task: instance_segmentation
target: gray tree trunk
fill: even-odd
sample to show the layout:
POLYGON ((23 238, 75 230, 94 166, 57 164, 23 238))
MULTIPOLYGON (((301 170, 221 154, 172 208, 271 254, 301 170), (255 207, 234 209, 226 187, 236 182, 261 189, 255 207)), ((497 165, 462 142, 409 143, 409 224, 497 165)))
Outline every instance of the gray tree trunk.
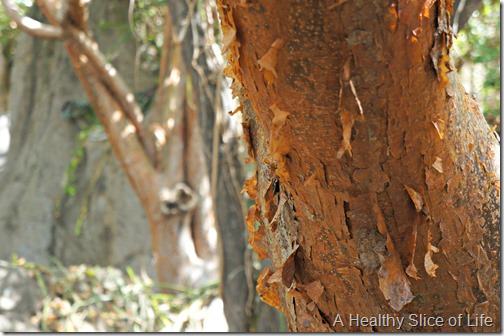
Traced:
POLYGON ((2 46, 0 43, 0 116, 4 114, 6 112, 7 104, 7 94, 8 90, 7 89, 8 67, 7 61, 4 55, 2 46))
MULTIPOLYGON (((79 129, 75 123, 63 117, 62 111, 66 103, 73 101, 85 101, 83 92, 61 43, 39 40, 21 33, 16 47, 8 109, 11 122, 11 145, 0 180, 0 233, 0 258, 7 259, 14 253, 36 262, 47 263, 54 256, 66 264, 86 263, 117 266, 130 265, 147 268, 151 268, 149 229, 142 209, 110 150, 108 142, 99 132, 92 134, 84 144, 85 153, 77 168, 75 186, 79 192, 73 197, 65 195, 65 174, 76 149, 79 129), (77 224, 82 226, 79 235, 75 234, 77 224)), ((91 9, 92 29, 105 53, 132 86, 135 56, 135 45, 128 29, 116 29, 127 24, 127 0, 93 1, 91 9), (104 22, 111 23, 113 30, 103 26, 104 22)), ((155 84, 150 79, 156 76, 142 76, 148 79, 140 80, 139 91, 155 84)))
MULTIPOLYGON (((221 290, 226 318, 231 332, 243 332, 250 331, 267 332, 278 331, 283 319, 280 313, 256 299, 252 262, 252 252, 248 247, 244 220, 246 210, 242 209, 240 191, 245 179, 245 168, 239 154, 240 141, 236 118, 231 118, 226 111, 218 111, 225 108, 222 100, 217 103, 211 99, 223 93, 217 91, 217 81, 222 80, 211 67, 204 52, 200 52, 194 61, 195 47, 202 49, 207 45, 206 35, 196 15, 192 21, 192 29, 184 36, 184 58, 189 65, 192 59, 191 78, 198 107, 198 117, 202 134, 206 164, 211 169, 214 157, 214 151, 217 151, 216 214, 221 244, 222 269, 221 280, 221 290), (220 137, 214 149, 214 136, 220 137), (220 119, 215 116, 220 113, 220 119), (220 120, 216 126, 216 119, 220 120)), ((176 0, 168 1, 174 24, 178 32, 185 23, 184 19, 188 16, 187 2, 176 0)))
MULTIPOLYGON (((228 323, 229 331, 240 332, 249 331, 249 319, 247 306, 249 291, 246 274, 246 248, 244 215, 239 194, 243 179, 243 167, 238 156, 238 134, 230 128, 228 115, 222 115, 223 121, 218 130, 218 147, 214 148, 214 133, 216 114, 223 111, 216 111, 216 105, 212 100, 220 93, 216 91, 216 85, 214 69, 210 69, 206 55, 201 52, 195 62, 205 77, 209 79, 208 83, 204 83, 201 76, 191 64, 195 50, 195 44, 203 47, 205 43, 205 35, 197 18, 193 18, 192 26, 186 34, 183 43, 184 58, 190 69, 190 75, 198 107, 198 118, 203 140, 206 166, 212 167, 214 150, 218 158, 215 211, 219 230, 222 265, 221 284, 225 315, 228 323), (228 142, 224 144, 221 137, 225 131, 228 135, 228 142)), ((188 7, 184 1, 173 0, 168 2, 175 29, 179 32, 185 23, 184 18, 188 17, 188 7)), ((208 174, 212 176, 210 168, 208 174)), ((217 80, 223 80, 219 76, 217 80)))

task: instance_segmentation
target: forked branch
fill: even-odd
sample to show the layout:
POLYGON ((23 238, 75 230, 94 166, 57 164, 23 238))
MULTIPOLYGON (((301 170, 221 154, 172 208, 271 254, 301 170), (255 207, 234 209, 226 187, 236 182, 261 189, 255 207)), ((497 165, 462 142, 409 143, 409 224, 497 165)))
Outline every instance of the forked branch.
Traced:
POLYGON ((84 1, 78 0, 62 1, 54 1, 36 0, 46 18, 50 21, 52 25, 44 24, 23 15, 13 0, 1 0, 9 17, 16 22, 21 29, 33 37, 56 38, 65 39, 71 41, 69 49, 77 48, 79 53, 78 57, 80 63, 88 63, 96 74, 96 78, 110 94, 111 98, 116 102, 134 127, 136 137, 151 163, 154 155, 146 144, 146 137, 143 125, 143 114, 135 99, 134 95, 129 89, 114 67, 106 61, 104 56, 99 50, 97 43, 91 39, 87 33, 87 10, 84 1))

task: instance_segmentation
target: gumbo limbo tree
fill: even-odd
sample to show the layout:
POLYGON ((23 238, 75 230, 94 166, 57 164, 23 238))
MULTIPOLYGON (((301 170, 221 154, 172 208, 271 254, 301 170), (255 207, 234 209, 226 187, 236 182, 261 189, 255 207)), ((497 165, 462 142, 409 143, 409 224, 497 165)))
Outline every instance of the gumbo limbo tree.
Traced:
POLYGON ((462 314, 474 317, 485 314, 493 319, 493 326, 484 328, 466 325, 417 328, 404 324, 402 330, 442 331, 500 330, 499 227, 499 144, 475 102, 462 88, 450 62, 451 24, 453 0, 404 1, 400 0, 349 1, 345 0, 287 0, 277 1, 219 0, 218 4, 228 62, 227 74, 233 78, 233 93, 240 98, 244 129, 250 155, 257 163, 256 175, 246 182, 247 193, 257 201, 249 211, 247 221, 251 242, 258 256, 272 259, 272 266, 264 269, 258 279, 257 290, 264 301, 284 312, 291 331, 394 331, 394 327, 349 327, 349 314, 404 316, 414 313, 448 317, 462 314), (332 323, 338 313, 344 323, 332 323))
MULTIPOLYGON (((444 316, 488 314, 495 323, 484 331, 499 330, 499 196, 498 143, 472 98, 465 94, 450 64, 452 0, 405 1, 291 0, 219 0, 218 4, 224 36, 222 49, 227 53, 234 94, 240 98, 249 155, 257 162, 256 175, 245 183, 248 195, 256 200, 246 216, 249 240, 260 258, 270 258, 273 264, 262 271, 256 288, 264 301, 284 312, 292 331, 373 330, 369 328, 349 327, 348 314, 405 316, 412 313, 444 316), (345 324, 332 324, 338 313, 345 324)), ((172 226, 162 225, 175 217, 165 215, 195 206, 191 187, 162 179, 171 176, 170 156, 163 145, 162 129, 142 120, 138 107, 112 67, 104 62, 86 29, 86 10, 80 1, 37 1, 51 25, 42 24, 20 15, 11 0, 3 0, 13 19, 27 32, 38 37, 63 39, 84 88, 107 133, 114 150, 144 206, 152 228, 154 253, 160 253, 159 263, 166 262, 172 226), (176 195, 178 202, 168 202, 176 195)), ((162 71, 161 82, 168 86, 159 90, 153 108, 160 113, 192 107, 183 100, 182 65, 170 68, 180 72, 162 71)), ((182 61, 176 44, 164 46, 174 65, 182 61)), ((440 329, 466 331, 482 329, 462 325, 440 329)), ((392 331, 393 327, 374 327, 378 331, 392 331)), ((177 135, 177 128, 165 130, 177 135)), ((402 330, 415 330, 406 324, 402 330)))

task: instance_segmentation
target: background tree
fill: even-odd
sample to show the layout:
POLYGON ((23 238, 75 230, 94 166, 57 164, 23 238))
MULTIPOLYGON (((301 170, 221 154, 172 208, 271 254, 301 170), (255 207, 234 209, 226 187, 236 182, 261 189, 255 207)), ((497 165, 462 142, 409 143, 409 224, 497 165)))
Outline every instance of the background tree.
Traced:
MULTIPOLYGON (((202 181, 205 177, 204 166, 200 164, 202 155, 198 130, 195 118, 187 118, 184 110, 190 108, 186 100, 186 84, 180 55, 180 41, 176 40, 174 51, 168 54, 168 49, 164 51, 161 68, 161 80, 155 100, 144 129, 141 108, 113 66, 104 57, 88 34, 87 9, 83 4, 75 2, 46 3, 42 1, 38 4, 53 24, 65 26, 65 37, 71 35, 75 37, 66 40, 66 47, 71 52, 80 47, 73 60, 77 70, 90 72, 76 72, 81 79, 98 81, 96 87, 87 81, 87 94, 95 99, 91 101, 98 118, 104 126, 105 133, 121 143, 110 142, 114 151, 121 154, 119 162, 125 167, 126 174, 144 206, 148 203, 155 213, 146 216, 152 221, 157 220, 156 225, 151 225, 153 246, 158 275, 161 281, 179 282, 183 280, 193 283, 201 279, 213 267, 211 263, 204 263, 197 259, 215 260, 215 234, 212 248, 209 234, 211 230, 215 230, 213 216, 202 217, 198 212, 209 207, 208 201, 210 190, 200 190, 206 186, 202 181), (112 104, 114 96, 125 113, 122 129, 116 128, 121 120, 120 109, 112 104), (162 160, 161 151, 172 153, 173 161, 162 160), (167 96, 175 96, 170 106, 165 104, 167 96), (174 225, 160 225, 165 220, 172 221, 174 225), (185 165, 188 161, 193 169, 190 173, 185 165), (172 127, 172 135, 168 140, 167 133, 172 127), (194 185, 199 190, 194 191, 188 184, 194 185), (161 246, 158 241, 171 241, 161 246), (67 9, 71 12, 70 17, 65 14, 67 9), (103 101, 107 96, 112 100, 107 102, 103 101), (154 197, 160 201, 154 206, 154 197), (99 112, 99 106, 105 111, 99 112), (105 115, 109 116, 105 123, 105 115)), ((32 30, 30 25, 24 25, 27 18, 23 18, 14 2, 5 1, 6 10, 17 22, 21 28, 39 37, 63 38, 63 30, 61 26, 42 25, 40 29, 32 30)), ((171 29, 166 29, 165 40, 172 41, 171 29)))
MULTIPOLYGON (((219 233, 222 238, 222 287, 226 313, 230 330, 269 330, 277 324, 276 314, 264 316, 259 324, 252 326, 252 315, 255 307, 251 254, 246 248, 244 237, 243 213, 239 196, 242 170, 238 156, 236 130, 223 110, 221 95, 222 79, 220 73, 218 55, 212 54, 211 46, 217 35, 215 7, 203 0, 189 4, 178 1, 169 1, 166 7, 155 1, 130 2, 128 11, 125 2, 114 4, 113 15, 120 16, 117 24, 113 18, 104 20, 94 13, 91 18, 111 29, 115 28, 112 35, 108 30, 104 41, 98 34, 98 42, 112 47, 111 41, 122 40, 124 32, 134 32, 136 42, 126 33, 127 39, 133 51, 117 55, 128 55, 124 71, 131 87, 148 87, 138 95, 130 92, 114 69, 93 45, 92 41, 74 31, 74 24, 78 21, 83 32, 88 36, 85 8, 76 3, 70 3, 71 15, 64 19, 67 2, 61 2, 62 6, 59 10, 56 4, 39 1, 39 5, 54 26, 43 26, 39 31, 23 25, 22 15, 14 2, 5 1, 9 13, 25 31, 38 37, 59 38, 63 28, 67 30, 65 34, 73 34, 77 47, 67 40, 67 47, 70 51, 81 48, 78 63, 86 67, 96 67, 95 80, 106 83, 104 91, 100 91, 100 86, 87 85, 89 96, 101 99, 109 92, 116 97, 108 102, 94 101, 91 107, 84 101, 73 100, 63 103, 62 114, 84 128, 78 133, 76 149, 66 173, 64 195, 57 197, 55 216, 59 224, 54 230, 45 225, 39 225, 40 230, 54 234, 50 241, 39 240, 40 247, 26 251, 15 250, 27 244, 8 244, 4 252, 18 251, 23 256, 37 255, 44 262, 49 248, 49 256, 55 255, 67 263, 78 262, 111 263, 105 256, 115 253, 94 248, 94 235, 104 232, 101 246, 109 250, 111 238, 122 246, 128 245, 120 237, 123 229, 115 226, 114 216, 106 215, 109 225, 90 230, 88 220, 99 223, 104 213, 99 212, 94 216, 95 208, 103 208, 103 198, 97 197, 102 204, 94 205, 95 187, 103 181, 103 172, 109 164, 102 155, 94 161, 89 139, 99 137, 103 140, 103 129, 92 113, 99 106, 109 118, 105 123, 105 134, 114 134, 117 141, 132 129, 120 132, 112 127, 119 119, 118 110, 111 111, 113 100, 117 99, 135 114, 132 119, 139 134, 124 147, 117 144, 116 153, 121 152, 122 166, 130 155, 149 156, 150 162, 142 158, 135 169, 141 169, 145 175, 128 176, 133 180, 136 192, 142 187, 143 202, 152 202, 156 191, 161 201, 154 215, 176 221, 171 225, 152 225, 154 252, 157 257, 157 271, 162 281, 176 282, 208 280, 208 269, 212 268, 211 260, 215 261, 216 249, 208 244, 209 233, 214 229, 215 216, 219 222, 219 233), (160 84, 153 100, 153 83, 145 80, 144 75, 138 71, 142 50, 155 55, 157 46, 161 49, 159 72, 160 84), (138 31, 135 27, 135 5, 154 23, 138 31), (84 163, 92 167, 89 180, 79 184, 78 177, 84 163), (154 179, 161 185, 169 185, 174 188, 152 188, 151 165, 162 175, 154 179), (164 40, 159 44, 155 31, 159 21, 164 28, 164 40), (198 205, 190 204, 191 209, 182 209, 183 217, 178 206, 185 202, 192 203, 194 195, 198 198, 198 205), (142 126, 135 118, 141 118, 138 108, 149 111, 142 126), (158 13, 164 9, 170 8, 164 24, 158 13), (64 218, 67 212, 78 217, 75 221, 64 218), (95 259, 81 251, 86 247, 95 259), (143 42, 134 52, 134 43, 143 42), (160 249, 164 251, 165 258, 159 258, 160 249), (148 141, 141 136, 142 131, 147 133, 148 141), (164 199, 182 196, 190 199, 164 199), (127 153, 129 146, 137 153, 127 153), (65 239, 60 239, 58 232, 63 232, 65 239), (216 204, 212 204, 215 197, 220 201, 216 204), (138 106, 132 98, 139 100, 138 106), (187 244, 192 241, 194 248, 187 244), (146 191, 150 198, 146 201, 146 191), (142 180, 147 175, 150 179, 142 180)), ((129 201, 122 216, 128 218, 130 212, 136 215, 140 212, 128 193, 118 192, 118 196, 129 201)), ((92 72, 80 73, 81 79, 92 80, 92 72)), ((18 151, 12 149, 9 154, 15 158, 18 151)), ((259 314, 268 310, 259 304, 259 314)), ((145 241, 134 241, 145 248, 145 241)), ((112 162, 112 175, 117 171, 112 162)), ((138 223, 127 221, 134 228, 138 223)), ((97 13, 104 10, 94 6, 97 13)), ((66 70, 71 77, 71 71, 67 66, 66 70)), ((130 254, 125 262, 131 262, 130 254)), ((106 155, 109 147, 105 142, 106 155)), ((34 151, 31 146, 26 153, 34 151)), ((124 188, 125 184, 115 179, 124 188)), ((13 110, 20 107, 13 104, 13 110)), ((20 234, 20 240, 27 238, 20 234)), ((32 113, 30 106, 26 112, 32 113)))
MULTIPOLYGON (((379 1, 258 1, 254 2, 222 0, 219 4, 230 73, 234 79, 234 94, 240 97, 251 154, 257 163, 257 179, 249 181, 249 194, 257 195, 256 204, 249 212, 248 226, 255 239, 253 244, 257 252, 272 259, 273 267, 264 269, 258 281, 258 292, 264 300, 284 312, 292 331, 370 330, 391 332, 393 327, 349 327, 348 314, 357 312, 366 316, 388 313, 404 317, 411 313, 436 314, 446 318, 460 314, 489 314, 495 322, 489 329, 466 325, 439 328, 445 331, 500 330, 499 261, 499 145, 473 99, 463 91, 450 62, 452 1, 399 2, 379 1), (344 324, 333 324, 336 314, 341 314, 344 324)), ((405 324, 403 331, 417 329, 405 324)), ((425 326, 422 331, 435 330, 425 326)))
POLYGON ((499 99, 500 87, 500 71, 496 71, 500 66, 500 2, 493 0, 485 0, 480 2, 479 10, 472 13, 471 19, 463 27, 459 27, 454 45, 455 53, 457 57, 455 63, 457 69, 468 92, 476 97, 489 124, 494 128, 496 132, 500 132, 500 103, 499 99))
MULTIPOLYGON (((1 35, 11 80, 10 84, 8 114, 10 122, 11 143, 6 164, 2 170, 0 192, 0 227, 3 233, 0 238, 0 258, 9 260, 13 252, 34 262, 47 263, 54 257, 66 264, 86 263, 151 269, 149 231, 145 224, 145 216, 128 183, 111 154, 103 132, 86 101, 62 44, 31 37, 22 33, 14 40, 15 30, 5 17, 1 35)), ((131 79, 129 83, 133 85, 135 62, 135 47, 133 38, 127 27, 127 4, 121 1, 93 2, 91 26, 97 39, 106 46, 105 56, 131 79), (123 29, 113 29, 115 24, 123 29)), ((146 70, 137 78, 135 91, 146 91, 154 85, 153 76, 146 70)), ((34 8, 31 13, 39 16, 34 8)))

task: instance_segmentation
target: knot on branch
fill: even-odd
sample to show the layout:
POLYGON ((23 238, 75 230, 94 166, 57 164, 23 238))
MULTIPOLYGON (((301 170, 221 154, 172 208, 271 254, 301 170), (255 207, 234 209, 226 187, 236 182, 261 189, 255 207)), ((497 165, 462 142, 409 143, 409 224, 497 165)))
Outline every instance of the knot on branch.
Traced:
POLYGON ((170 188, 163 188, 160 192, 160 201, 161 211, 163 214, 171 216, 186 213, 194 209, 198 201, 198 197, 196 193, 186 184, 182 182, 178 182, 174 187, 170 188))

